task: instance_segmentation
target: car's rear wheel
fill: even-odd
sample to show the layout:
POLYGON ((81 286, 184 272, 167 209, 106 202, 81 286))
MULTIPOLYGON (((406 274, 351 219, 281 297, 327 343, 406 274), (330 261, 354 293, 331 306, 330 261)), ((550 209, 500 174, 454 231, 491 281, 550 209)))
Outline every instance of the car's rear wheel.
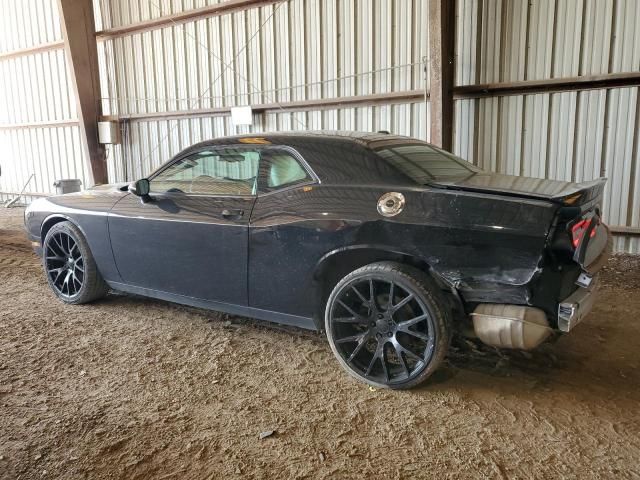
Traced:
POLYGON ((391 262, 382 262, 365 266, 354 271, 345 277, 335 286, 327 302, 325 314, 325 327, 332 350, 345 370, 357 379, 378 387, 400 389, 411 388, 426 380, 441 364, 446 354, 450 339, 450 313, 446 308, 441 292, 429 277, 415 268, 391 262))
POLYGON ((56 224, 48 231, 43 244, 43 263, 48 282, 52 290, 63 302, 71 304, 80 304, 90 302, 105 296, 108 292, 109 288, 99 272, 87 242, 79 228, 67 220, 56 224))

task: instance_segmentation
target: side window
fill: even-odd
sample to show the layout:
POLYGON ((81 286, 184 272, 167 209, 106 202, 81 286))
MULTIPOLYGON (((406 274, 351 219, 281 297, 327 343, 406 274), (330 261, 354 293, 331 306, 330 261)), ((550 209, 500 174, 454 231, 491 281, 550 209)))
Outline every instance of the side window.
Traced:
POLYGON ((158 193, 169 193, 173 192, 215 195, 252 195, 256 193, 256 186, 259 158, 258 150, 228 148, 224 149, 203 150, 176 161, 151 180, 151 191, 158 193))
POLYGON ((290 153, 285 150, 273 149, 267 149, 262 151, 261 156, 261 186, 260 190, 264 192, 268 192, 289 186, 310 181, 312 178, 298 160, 290 153))

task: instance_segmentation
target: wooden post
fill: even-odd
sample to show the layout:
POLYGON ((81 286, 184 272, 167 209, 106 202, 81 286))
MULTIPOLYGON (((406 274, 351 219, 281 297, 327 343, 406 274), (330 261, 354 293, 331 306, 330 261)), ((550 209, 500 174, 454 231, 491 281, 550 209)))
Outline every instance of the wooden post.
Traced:
POLYGON ((98 134, 97 123, 102 113, 101 97, 99 77, 97 47, 95 33, 95 25, 92 0, 58 0, 58 6, 65 45, 66 59, 75 94, 82 141, 85 154, 89 161, 90 170, 95 184, 108 183, 105 150, 103 146, 98 143, 98 134))
POLYGON ((429 66, 430 88, 429 94, 430 102, 430 142, 451 152, 453 143, 453 116, 454 112, 453 103, 455 43, 455 0, 429 0, 429 44, 430 62, 429 66))

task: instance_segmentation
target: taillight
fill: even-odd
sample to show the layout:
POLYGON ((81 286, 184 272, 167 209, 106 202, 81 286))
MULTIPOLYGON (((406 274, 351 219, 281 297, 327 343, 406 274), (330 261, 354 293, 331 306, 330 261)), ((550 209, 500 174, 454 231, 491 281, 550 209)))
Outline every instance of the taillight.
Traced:
MULTIPOLYGON (((573 243, 574 249, 578 247, 585 233, 589 227, 592 220, 581 220, 579 221, 571 227, 572 245, 573 243)), ((590 238, 594 237, 596 232, 596 228, 592 229, 590 234, 590 238)))

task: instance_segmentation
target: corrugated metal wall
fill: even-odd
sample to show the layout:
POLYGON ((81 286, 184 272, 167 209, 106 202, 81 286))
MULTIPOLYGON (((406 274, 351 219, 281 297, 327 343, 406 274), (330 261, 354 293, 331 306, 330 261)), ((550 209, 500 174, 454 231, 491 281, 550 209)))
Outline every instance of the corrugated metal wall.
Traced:
POLYGON ((0 0, 0 8, 2 13, 0 17, 0 54, 56 41, 62 38, 56 2, 52 0, 0 0))
MULTIPOLYGON (((457 101, 455 152, 484 168, 505 173, 580 182, 603 176, 609 177, 603 207, 606 220, 611 224, 640 227, 640 177, 637 173, 640 121, 638 88, 619 89, 516 96, 457 101)), ((457 85, 545 79, 584 75, 640 71, 640 3, 636 0, 540 0, 525 2, 518 0, 458 0, 459 13, 457 75, 457 85)), ((640 253, 640 239, 617 237, 615 248, 640 253)))
MULTIPOLYGON (((426 24, 426 0, 306 0, 294 0, 109 40, 100 46, 106 112, 124 117, 135 114, 319 99, 423 89, 425 84, 424 57, 427 51, 426 24)), ((132 120, 126 124, 126 146, 114 149, 109 171, 115 179, 124 179, 156 167, 190 143, 204 139, 238 132, 299 129, 386 129, 426 138, 424 101, 414 104, 288 113, 255 114, 253 126, 236 128, 226 118, 204 118, 167 121, 132 120)), ((99 24, 109 28, 203 5, 190 2, 157 3, 152 0, 141 10, 135 2, 98 0, 99 24)))
POLYGON ((363 107, 346 109, 317 111, 291 114, 287 113, 270 113, 254 115, 254 126, 238 128, 232 125, 230 117, 222 116, 200 118, 148 121, 132 121, 125 127, 123 135, 123 145, 114 148, 109 165, 109 176, 115 181, 123 181, 148 175, 152 171, 179 151, 194 143, 219 136, 250 132, 294 130, 303 128, 299 122, 304 122, 306 129, 344 129, 370 131, 385 129, 416 137, 424 137, 425 105, 422 103, 363 107))
MULTIPOLYGON (((280 3, 98 42, 104 113, 125 117, 183 110, 342 97, 423 89, 426 85, 424 66, 428 54, 427 0, 289 0, 280 3)), ((484 168, 507 173, 579 181, 606 175, 610 179, 605 196, 605 213, 608 223, 640 227, 640 178, 637 167, 640 136, 639 88, 619 89, 488 98, 456 101, 455 152, 484 168)), ((537 79, 640 70, 640 2, 635 0, 458 0, 456 79, 458 85, 537 79)), ((127 180, 144 175, 186 146, 202 139, 239 132, 299 129, 332 129, 387 130, 428 139, 427 104, 415 99, 407 104, 256 114, 252 127, 233 127, 228 116, 174 119, 132 118, 124 123, 123 144, 109 151, 109 172, 111 180, 127 180)), ((0 61, 1 124, 74 119, 75 110, 61 50, 0 61)), ((77 125, 20 129, 0 127, 0 158, 7 174, 0 177, 0 190, 17 190, 34 169, 37 178, 33 190, 48 191, 55 176, 85 176, 77 125)), ((61 39, 55 0, 0 0, 0 52, 61 39)), ((97 29, 107 29, 217 3, 212 0, 94 0, 97 29)), ((618 237, 616 249, 640 252, 640 239, 618 237)))
MULTIPOLYGON (((79 128, 77 124, 75 98, 70 88, 65 57, 62 48, 43 52, 0 60, 0 165, 2 172, 0 179, 0 191, 9 192, 20 191, 33 173, 33 176, 27 187, 26 192, 54 192, 53 181, 60 178, 79 178, 84 182, 88 177, 83 151, 80 145, 79 128)), ((61 40, 60 24, 55 0, 0 0, 0 54, 61 40)), ((0 201, 13 196, 0 194, 0 201)))

